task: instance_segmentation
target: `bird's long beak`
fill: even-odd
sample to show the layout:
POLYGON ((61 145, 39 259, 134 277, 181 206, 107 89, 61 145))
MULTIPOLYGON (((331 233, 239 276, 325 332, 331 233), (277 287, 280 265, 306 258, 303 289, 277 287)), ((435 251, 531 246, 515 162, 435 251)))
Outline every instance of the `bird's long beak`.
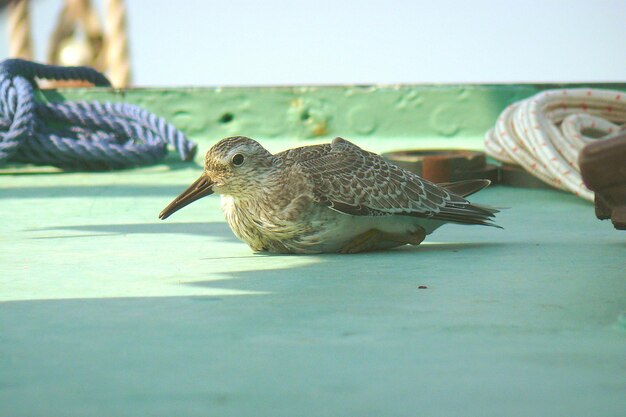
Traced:
POLYGON ((189 204, 199 199, 212 194, 213 192, 213 183, 206 174, 203 174, 193 183, 175 199, 159 214, 159 218, 163 220, 189 204))

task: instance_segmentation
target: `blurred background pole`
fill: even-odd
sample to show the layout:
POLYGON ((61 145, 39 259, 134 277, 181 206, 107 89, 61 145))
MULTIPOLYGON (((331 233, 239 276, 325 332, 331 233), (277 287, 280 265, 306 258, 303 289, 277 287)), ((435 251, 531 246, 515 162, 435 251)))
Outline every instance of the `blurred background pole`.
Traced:
POLYGON ((130 84, 131 78, 129 58, 128 37, 126 21, 126 9, 123 0, 108 0, 107 4, 105 30, 105 42, 107 67, 109 68, 108 75, 114 87, 121 88, 127 87, 130 84))
POLYGON ((9 19, 8 30, 10 49, 9 48, 10 57, 16 58, 29 59, 33 58, 32 40, 30 34, 30 25, 29 0, 14 0, 9 3, 9 19))

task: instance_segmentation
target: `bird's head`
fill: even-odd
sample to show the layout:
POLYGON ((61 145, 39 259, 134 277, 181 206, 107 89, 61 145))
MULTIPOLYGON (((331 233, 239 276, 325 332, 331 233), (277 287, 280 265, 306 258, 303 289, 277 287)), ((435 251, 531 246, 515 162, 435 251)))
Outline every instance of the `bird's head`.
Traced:
POLYGON ((160 213, 159 218, 163 220, 178 210, 199 199, 215 192, 241 198, 250 197, 262 184, 271 171, 275 163, 275 157, 257 142, 247 137, 238 136, 223 139, 213 146, 206 154, 203 173, 193 184, 184 191, 160 213))

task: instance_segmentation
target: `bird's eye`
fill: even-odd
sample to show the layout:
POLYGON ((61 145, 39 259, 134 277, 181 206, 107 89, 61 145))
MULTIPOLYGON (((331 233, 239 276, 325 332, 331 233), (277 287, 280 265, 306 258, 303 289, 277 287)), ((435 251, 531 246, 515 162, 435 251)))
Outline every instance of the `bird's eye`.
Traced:
POLYGON ((240 154, 236 154, 232 157, 232 161, 233 165, 237 166, 241 166, 244 162, 244 155, 240 154))

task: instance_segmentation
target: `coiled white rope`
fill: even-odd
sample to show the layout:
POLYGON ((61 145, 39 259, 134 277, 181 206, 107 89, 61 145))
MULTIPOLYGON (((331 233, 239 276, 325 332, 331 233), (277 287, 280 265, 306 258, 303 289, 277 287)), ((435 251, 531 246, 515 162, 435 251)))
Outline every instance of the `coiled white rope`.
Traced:
POLYGON ((626 93, 621 91, 579 88, 547 90, 529 98, 510 105, 501 113, 494 127, 485 136, 485 149, 487 154, 504 163, 520 165, 530 173, 547 183, 557 188, 569 191, 585 199, 593 201, 595 195, 583 184, 578 163, 578 155, 585 145, 596 140, 611 136, 626 126, 626 93))

